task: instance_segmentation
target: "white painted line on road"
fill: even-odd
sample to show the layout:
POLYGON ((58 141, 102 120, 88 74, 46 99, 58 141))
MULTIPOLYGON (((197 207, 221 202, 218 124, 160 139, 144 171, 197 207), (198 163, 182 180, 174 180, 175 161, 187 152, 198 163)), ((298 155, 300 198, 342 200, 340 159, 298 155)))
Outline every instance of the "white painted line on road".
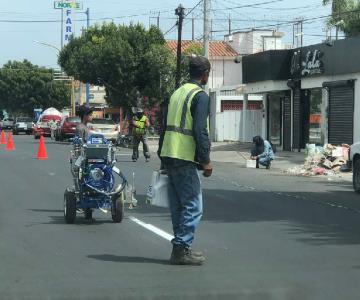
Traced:
POLYGON ((161 237, 169 241, 171 241, 174 237, 170 234, 156 227, 151 224, 144 223, 144 222, 132 216, 129 216, 129 219, 141 226, 147 229, 161 237))

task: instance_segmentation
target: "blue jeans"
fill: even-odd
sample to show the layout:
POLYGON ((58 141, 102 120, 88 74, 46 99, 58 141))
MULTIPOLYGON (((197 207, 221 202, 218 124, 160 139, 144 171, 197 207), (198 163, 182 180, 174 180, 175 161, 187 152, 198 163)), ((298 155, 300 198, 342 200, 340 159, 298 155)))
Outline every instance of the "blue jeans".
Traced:
POLYGON ((265 156, 267 157, 259 158, 258 160, 259 164, 263 166, 268 166, 272 160, 269 156, 265 156))
POLYGON ((203 209, 201 185, 196 163, 181 162, 170 166, 165 166, 170 182, 169 187, 170 209, 174 234, 174 238, 171 242, 176 245, 181 245, 189 249, 193 243, 195 231, 199 224, 203 213, 203 209))

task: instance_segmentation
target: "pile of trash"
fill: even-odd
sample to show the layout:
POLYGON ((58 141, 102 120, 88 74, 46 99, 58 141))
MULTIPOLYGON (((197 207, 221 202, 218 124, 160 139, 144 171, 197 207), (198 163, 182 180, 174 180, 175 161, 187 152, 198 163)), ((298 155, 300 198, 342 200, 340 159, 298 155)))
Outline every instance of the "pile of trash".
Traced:
POLYGON ((307 144, 305 152, 306 159, 303 165, 291 168, 285 171, 287 174, 305 176, 324 175, 331 176, 335 176, 341 172, 345 172, 349 171, 347 166, 347 162, 349 158, 349 150, 350 146, 346 144, 342 144, 341 146, 336 146, 329 144, 323 146, 317 146, 314 144, 307 144))

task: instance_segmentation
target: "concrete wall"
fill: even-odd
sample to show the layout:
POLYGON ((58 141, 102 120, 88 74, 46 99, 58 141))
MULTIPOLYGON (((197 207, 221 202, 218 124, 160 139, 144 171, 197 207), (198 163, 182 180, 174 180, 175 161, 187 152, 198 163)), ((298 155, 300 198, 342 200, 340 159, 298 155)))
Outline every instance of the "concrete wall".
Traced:
POLYGON ((226 86, 238 84, 242 82, 242 73, 241 64, 237 64, 234 62, 234 58, 222 58, 211 58, 211 65, 212 67, 209 79, 209 88, 214 89, 226 86))
POLYGON ((271 30, 263 30, 259 31, 255 29, 254 31, 242 32, 237 32, 232 35, 232 41, 229 40, 229 35, 225 36, 225 42, 226 42, 241 55, 252 54, 268 50, 284 49, 284 45, 281 39, 281 36, 274 36, 274 32, 271 30))

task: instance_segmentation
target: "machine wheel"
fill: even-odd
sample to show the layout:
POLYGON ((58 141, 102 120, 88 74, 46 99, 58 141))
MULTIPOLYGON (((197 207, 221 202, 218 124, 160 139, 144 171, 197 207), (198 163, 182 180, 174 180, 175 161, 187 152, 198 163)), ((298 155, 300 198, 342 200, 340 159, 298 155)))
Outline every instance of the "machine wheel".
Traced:
POLYGON ((86 208, 84 212, 85 218, 86 220, 90 220, 92 219, 92 215, 93 211, 91 208, 86 208))
POLYGON ((76 214, 76 201, 75 192, 72 190, 67 189, 64 194, 64 215, 66 223, 71 224, 75 222, 76 214))
POLYGON ((122 192, 118 198, 112 199, 112 204, 111 209, 112 219, 114 223, 119 223, 123 220, 124 214, 124 193, 122 192))
POLYGON ((353 187, 355 192, 360 193, 360 158, 359 158, 354 162, 353 171, 353 187))

